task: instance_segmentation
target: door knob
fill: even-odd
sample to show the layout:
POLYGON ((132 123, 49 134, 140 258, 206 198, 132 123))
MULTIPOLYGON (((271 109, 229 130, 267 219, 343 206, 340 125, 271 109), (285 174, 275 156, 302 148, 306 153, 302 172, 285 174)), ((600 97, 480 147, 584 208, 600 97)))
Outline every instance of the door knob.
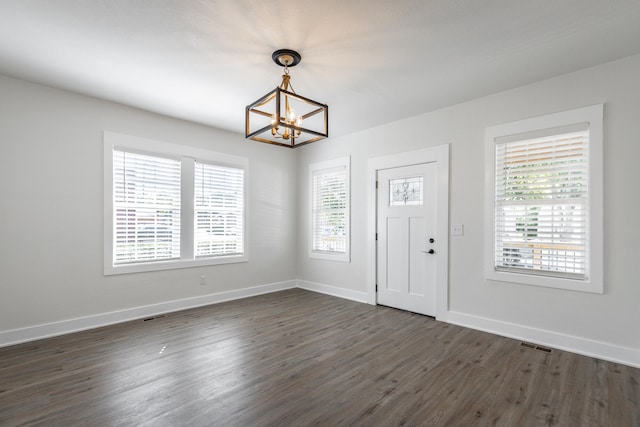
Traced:
POLYGON ((434 249, 431 249, 427 251, 423 250, 422 252, 429 254, 435 254, 435 253, 434 249))

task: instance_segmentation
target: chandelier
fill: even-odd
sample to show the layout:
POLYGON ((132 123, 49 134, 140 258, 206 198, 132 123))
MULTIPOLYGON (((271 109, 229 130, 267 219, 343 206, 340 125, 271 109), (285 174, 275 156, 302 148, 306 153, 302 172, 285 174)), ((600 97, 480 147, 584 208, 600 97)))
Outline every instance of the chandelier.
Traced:
POLYGON ((297 94, 290 81, 289 68, 295 66, 302 60, 298 52, 288 49, 279 49, 272 53, 272 59, 276 64, 284 67, 281 84, 273 90, 246 107, 245 130, 245 137, 252 140, 272 144, 293 148, 308 144, 319 140, 328 137, 328 106, 297 94))

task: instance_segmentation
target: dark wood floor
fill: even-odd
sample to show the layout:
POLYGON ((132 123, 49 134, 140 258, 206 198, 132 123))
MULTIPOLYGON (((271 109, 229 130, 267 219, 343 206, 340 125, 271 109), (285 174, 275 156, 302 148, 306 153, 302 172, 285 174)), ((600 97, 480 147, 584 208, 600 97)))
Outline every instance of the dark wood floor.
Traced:
POLYGON ((427 317, 383 307, 376 307, 301 290, 292 290, 175 313, 147 321, 137 321, 0 349, 0 425, 175 426, 389 425, 465 426, 488 425, 511 426, 640 426, 640 370, 556 350, 551 353, 521 346, 520 342, 435 321, 427 317))

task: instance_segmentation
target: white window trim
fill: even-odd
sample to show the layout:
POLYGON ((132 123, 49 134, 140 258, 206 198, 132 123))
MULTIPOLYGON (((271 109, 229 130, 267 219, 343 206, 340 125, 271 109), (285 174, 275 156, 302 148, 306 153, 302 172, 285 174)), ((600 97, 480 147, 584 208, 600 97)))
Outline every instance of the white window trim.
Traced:
POLYGON ((309 215, 308 236, 308 257, 314 259, 329 260, 343 262, 350 262, 350 203, 351 199, 350 194, 350 156, 331 160, 313 163, 309 165, 308 182, 309 215), (313 174, 318 171, 337 168, 338 167, 345 167, 347 180, 346 191, 346 215, 345 222, 346 244, 346 249, 344 253, 339 253, 319 252, 313 250, 313 174))
POLYGON ((249 258, 248 249, 247 221, 248 203, 248 169, 249 163, 247 158, 190 147, 105 131, 104 136, 104 180, 103 184, 104 206, 104 274, 109 275, 155 271, 212 265, 247 262, 249 258), (182 172, 181 176, 182 188, 181 209, 182 213, 181 230, 181 256, 180 260, 159 261, 113 266, 113 151, 114 147, 126 150, 133 150, 153 155, 176 156, 183 158, 190 158, 218 165, 244 169, 244 216, 243 220, 244 250, 243 255, 226 256, 194 259, 193 238, 194 221, 193 190, 194 167, 192 162, 182 162, 182 172))
POLYGON ((603 293, 603 144, 603 105, 599 104, 587 107, 489 127, 485 131, 485 269, 485 277, 491 280, 594 293, 603 293), (589 277, 585 280, 579 280, 528 274, 521 274, 512 272, 496 271, 494 267, 495 219, 495 147, 497 139, 571 125, 585 122, 589 123, 589 252, 589 277))

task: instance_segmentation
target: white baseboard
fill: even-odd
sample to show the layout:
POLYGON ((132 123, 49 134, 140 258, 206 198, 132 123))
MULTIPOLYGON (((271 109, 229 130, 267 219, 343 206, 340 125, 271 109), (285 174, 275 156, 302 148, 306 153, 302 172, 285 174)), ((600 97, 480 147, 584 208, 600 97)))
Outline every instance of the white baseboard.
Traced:
MULTIPOLYGON (((367 293, 303 280, 292 280, 236 290, 171 301, 112 312, 0 332, 0 347, 16 344, 119 323, 186 309, 193 308, 295 288, 299 288, 351 300, 362 303, 367 303, 367 293)), ((519 340, 533 343, 571 352, 640 368, 640 350, 536 328, 453 311, 449 311, 439 320, 449 323, 519 340)))
POLYGON ((298 280, 297 283, 297 287, 303 289, 347 299, 363 303, 367 303, 367 293, 365 292, 356 291, 313 282, 298 280))
POLYGON ((148 317, 161 314, 209 305, 288 289, 295 288, 297 284, 295 280, 269 284, 236 290, 171 301, 150 305, 67 320, 0 332, 0 347, 76 332, 148 317))
POLYGON ((449 311, 446 316, 446 322, 457 325, 527 342, 567 351, 587 356, 640 368, 640 350, 588 339, 511 323, 453 311, 449 311))

